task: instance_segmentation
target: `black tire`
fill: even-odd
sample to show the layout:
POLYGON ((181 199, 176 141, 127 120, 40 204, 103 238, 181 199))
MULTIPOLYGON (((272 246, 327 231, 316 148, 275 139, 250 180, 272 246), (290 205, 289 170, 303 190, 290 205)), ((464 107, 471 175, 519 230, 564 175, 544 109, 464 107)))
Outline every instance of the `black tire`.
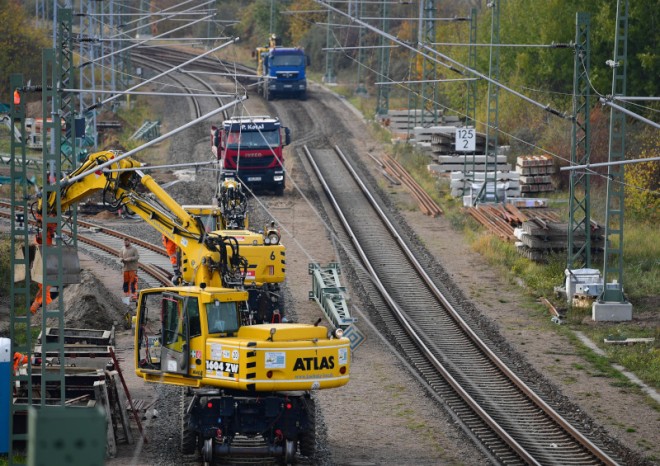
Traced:
POLYGON ((316 419, 315 402, 311 398, 305 401, 308 420, 308 429, 299 435, 299 448, 300 454, 308 458, 314 458, 316 451, 316 419))
POLYGON ((181 453, 184 455, 191 455, 197 453, 198 440, 198 436, 190 427, 190 414, 186 414, 186 409, 190 400, 190 398, 186 396, 186 389, 182 389, 180 398, 181 426, 181 453))

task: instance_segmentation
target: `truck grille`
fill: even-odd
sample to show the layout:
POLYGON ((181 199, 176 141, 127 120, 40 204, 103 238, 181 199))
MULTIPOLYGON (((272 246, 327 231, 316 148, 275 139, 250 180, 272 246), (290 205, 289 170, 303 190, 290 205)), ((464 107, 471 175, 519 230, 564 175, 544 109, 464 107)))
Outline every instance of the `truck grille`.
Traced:
POLYGON ((280 79, 295 79, 297 78, 299 73, 297 72, 277 72, 277 77, 280 79))
POLYGON ((265 155, 261 157, 252 157, 248 158, 246 157, 237 158, 233 160, 235 163, 238 162, 238 168, 243 169, 247 169, 266 168, 274 165, 275 161, 275 157, 271 155, 265 155))

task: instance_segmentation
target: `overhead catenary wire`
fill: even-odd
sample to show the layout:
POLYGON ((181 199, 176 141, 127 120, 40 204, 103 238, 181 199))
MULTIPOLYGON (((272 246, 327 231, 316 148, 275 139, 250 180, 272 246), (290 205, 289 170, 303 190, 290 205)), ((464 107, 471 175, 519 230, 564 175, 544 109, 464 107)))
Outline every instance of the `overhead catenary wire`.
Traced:
POLYGON ((357 18, 327 3, 323 0, 315 0, 315 2, 324 6, 330 10, 349 19, 353 22, 361 25, 375 33, 403 46, 408 49, 415 52, 432 61, 464 76, 466 71, 467 72, 477 76, 515 95, 531 104, 540 108, 558 117, 571 120, 573 117, 553 108, 548 104, 543 104, 532 99, 524 95, 478 71, 473 69, 430 47, 419 42, 415 48, 408 43, 357 18), (435 55, 451 63, 449 64, 445 63, 430 55, 435 55))
POLYGON ((181 168, 194 168, 218 163, 214 160, 203 162, 192 162, 177 164, 149 165, 144 164, 139 167, 126 168, 118 169, 109 169, 105 168, 101 171, 108 173, 118 172, 127 172, 140 170, 141 171, 158 170, 162 169, 181 168))
POLYGON ((401 84, 424 83, 449 82, 458 82, 473 81, 477 81, 479 78, 458 78, 454 79, 447 79, 425 80, 416 80, 394 81, 378 82, 374 82, 374 85, 384 85, 401 84))
MULTIPOLYGON (((163 18, 153 21, 144 25, 140 25, 132 29, 124 30, 110 38, 117 38, 120 36, 128 36, 129 33, 136 31, 144 27, 148 27, 171 18, 163 18)), ((175 16, 182 13, 188 12, 199 9, 200 7, 215 3, 214 0, 210 0, 206 2, 199 5, 194 6, 186 10, 174 13, 172 14, 175 16)), ((216 15, 214 13, 201 19, 194 22, 204 21, 203 20, 216 15)), ((146 14, 144 18, 148 18, 151 14, 146 14)), ((141 21, 139 19, 134 21, 141 21)), ((183 3, 188 3, 187 1, 183 3)))
POLYGON ((574 42, 565 43, 538 44, 501 44, 503 43, 495 44, 484 43, 482 44, 458 43, 439 42, 433 42, 429 45, 452 46, 463 46, 470 47, 474 46, 479 47, 501 47, 514 48, 518 47, 523 48, 574 48, 574 42))
MULTIPOLYGON (((191 63, 219 50, 238 41, 238 36, 232 40, 198 55, 183 63, 172 68, 153 77, 143 81, 128 89, 124 92, 130 92, 150 82, 190 64, 191 63)), ((122 94, 117 94, 93 105, 86 109, 87 112, 97 107, 104 105, 114 100, 122 94)))
MULTIPOLYGON (((321 0, 314 0, 317 2, 349 18, 353 22, 358 23, 355 27, 365 27, 396 42, 405 47, 428 58, 427 54, 420 53, 418 50, 390 35, 381 31, 374 27, 364 23, 339 10, 328 5, 321 0)), ((499 132, 530 147, 570 164, 570 160, 530 142, 524 140, 512 134, 505 131, 501 128, 494 128, 499 132)), ((495 84, 508 90, 540 108, 564 119, 572 121, 573 117, 553 109, 548 105, 544 105, 517 92, 499 83, 495 82, 495 84)), ((547 45, 547 48, 575 48, 573 41, 566 44, 562 43, 555 43, 547 45)), ((363 63, 358 63, 373 73, 384 78, 389 78, 386 76, 381 76, 379 72, 363 63)), ((444 108, 460 115, 466 116, 461 111, 439 104, 444 108)), ((446 57, 449 60, 470 71, 470 69, 450 58, 446 57)), ((620 182, 624 185, 635 189, 644 189, 636 186, 620 182)), ((355 58, 345 53, 346 57, 353 61, 358 62, 355 58)), ((406 81, 396 82, 397 84, 405 88, 406 81)), ((594 172, 594 175, 604 177, 607 176, 600 173, 594 172)), ((589 82, 593 90, 600 96, 591 82, 589 82)), ((448 66, 435 60, 439 65, 448 66)), ((407 88, 411 92, 415 92, 413 89, 407 88)), ((483 78, 492 81, 487 76, 483 78)), ((432 49, 429 50, 433 53, 437 53, 432 49)), ((487 122, 480 122, 484 124, 488 126, 487 122)), ((441 56, 445 57, 444 55, 438 53, 441 56)))
POLYGON ((660 124, 653 121, 631 111, 621 106, 616 104, 609 99, 602 97, 598 100, 602 103, 611 107, 616 110, 641 121, 657 129, 660 129, 660 124))
POLYGON ((102 61, 112 56, 129 50, 139 46, 151 40, 157 39, 161 37, 186 28, 191 26, 209 17, 211 17, 214 15, 211 15, 204 18, 199 19, 191 23, 187 24, 153 37, 149 39, 145 39, 137 42, 124 48, 120 49, 114 51, 96 58, 81 63, 78 67, 81 68, 97 62, 102 61))
POLYGON ((581 165, 575 165, 564 167, 560 167, 560 171, 570 171, 575 170, 590 169, 600 167, 606 167, 620 165, 632 164, 650 162, 655 162, 660 161, 660 157, 649 157, 651 158, 634 159, 619 161, 597 163, 593 163, 581 165))
POLYGON ((117 157, 92 168, 73 177, 64 179, 62 183, 64 185, 69 185, 97 171, 108 167, 117 162, 164 140, 217 114, 222 112, 231 107, 247 99, 247 96, 241 96, 233 101, 216 109, 169 132, 151 140, 144 144, 136 148, 122 154, 117 157))
MULTIPOLYGON (((137 22, 139 22, 147 18, 151 14, 147 10, 146 12, 142 10, 137 8, 133 8, 134 11, 139 11, 141 16, 137 19, 126 22, 123 26, 125 27, 137 22)), ((161 13, 169 11, 183 6, 194 1, 195 0, 184 0, 184 1, 164 9, 160 10, 161 13)), ((198 7, 194 7, 193 10, 198 7)), ((189 11, 188 9, 183 11, 189 11)), ((126 33, 123 30, 122 33, 126 33)))
MULTIPOLYGON (((541 150, 546 153, 553 156, 554 157, 562 159, 557 154, 553 154, 550 152, 544 149, 529 143, 518 138, 515 138, 526 144, 541 150)), ((503 134, 508 134, 500 129, 499 129, 502 133, 503 134)), ((513 138, 513 134, 508 136, 512 136, 513 138)))
POLYGON ((106 94, 133 95, 158 96, 192 97, 224 97, 226 98, 234 96, 236 94, 222 94, 200 93, 163 92, 131 91, 103 90, 94 89, 72 89, 66 88, 61 91, 83 93, 106 94))

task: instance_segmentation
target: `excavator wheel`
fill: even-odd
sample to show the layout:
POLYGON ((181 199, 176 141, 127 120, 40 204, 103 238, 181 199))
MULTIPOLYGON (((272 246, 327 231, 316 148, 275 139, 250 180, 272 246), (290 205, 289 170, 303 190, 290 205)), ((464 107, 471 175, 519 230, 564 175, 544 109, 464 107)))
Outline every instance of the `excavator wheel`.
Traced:
POLYGON ((316 420, 315 401, 312 399, 308 399, 306 404, 309 427, 306 431, 300 434, 299 439, 299 448, 302 455, 308 458, 314 458, 316 451, 316 420))
POLYGON ((198 437, 197 433, 190 429, 189 420, 190 422, 190 414, 185 413, 190 399, 186 396, 185 391, 187 389, 182 389, 180 398, 181 414, 181 453, 184 455, 191 455, 199 452, 198 443, 198 437))

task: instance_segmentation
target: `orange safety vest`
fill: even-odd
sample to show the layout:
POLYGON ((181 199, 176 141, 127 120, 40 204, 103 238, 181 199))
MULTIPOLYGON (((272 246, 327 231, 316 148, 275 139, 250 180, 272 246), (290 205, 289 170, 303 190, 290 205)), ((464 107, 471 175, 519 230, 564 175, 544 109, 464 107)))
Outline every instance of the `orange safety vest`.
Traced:
POLYGON ((20 366, 28 363, 28 356, 18 352, 15 352, 13 358, 13 366, 14 372, 18 371, 18 370, 20 366))

